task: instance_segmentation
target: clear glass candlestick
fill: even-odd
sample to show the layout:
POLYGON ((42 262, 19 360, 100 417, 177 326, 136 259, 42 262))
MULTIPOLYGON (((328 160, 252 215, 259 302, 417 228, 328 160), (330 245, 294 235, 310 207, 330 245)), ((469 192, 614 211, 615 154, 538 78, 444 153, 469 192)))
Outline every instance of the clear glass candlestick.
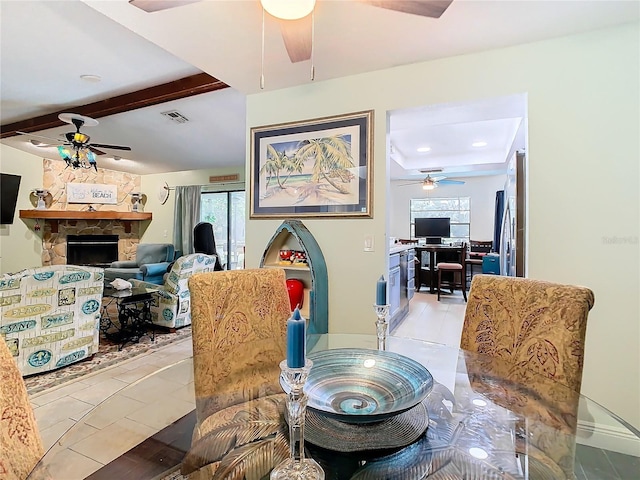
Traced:
POLYGON ((390 304, 380 305, 374 304, 374 310, 376 314, 377 318, 376 322, 376 326, 378 345, 378 350, 386 350, 386 343, 388 328, 388 323, 387 318, 389 311, 390 304))
POLYGON ((290 457, 275 467, 270 474, 270 480, 324 480, 325 474, 319 464, 310 458, 305 458, 304 447, 304 429, 307 398, 303 388, 313 363, 306 358, 304 367, 296 368, 287 367, 287 360, 280 362, 281 376, 288 388, 286 405, 287 409, 289 426, 290 457))

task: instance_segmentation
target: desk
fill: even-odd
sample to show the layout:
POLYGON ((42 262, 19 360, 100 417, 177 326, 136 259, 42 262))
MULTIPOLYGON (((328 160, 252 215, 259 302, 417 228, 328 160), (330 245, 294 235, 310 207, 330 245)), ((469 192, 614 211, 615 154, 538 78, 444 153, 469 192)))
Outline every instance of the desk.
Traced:
MULTIPOLYGON (((555 479, 571 477, 575 471, 579 478, 630 478, 616 475, 614 470, 626 461, 637 462, 640 455, 640 432, 595 402, 549 380, 535 378, 536 388, 509 379, 513 368, 496 359, 437 344, 390 336, 387 350, 404 354, 423 364, 432 374, 436 383, 428 399, 429 425, 425 435, 409 446, 396 451, 345 454, 319 449, 307 442, 309 453, 324 467, 327 477, 337 480, 355 478, 412 480, 430 475, 439 478, 478 478, 555 479), (614 463, 606 461, 606 452, 620 452, 614 463), (597 468, 594 477, 582 473, 583 468, 597 468), (584 465, 579 462, 582 457, 587 459, 584 465)), ((82 443, 94 429, 92 425, 104 424, 106 417, 112 422, 118 421, 114 413, 142 392, 155 390, 161 378, 183 378, 193 363, 190 359, 150 375, 118 392, 98 406, 67 432, 45 456, 29 479, 69 480, 59 472, 70 470, 69 459, 81 456, 65 455, 65 451, 82 451, 82 443)), ((119 476, 107 477, 109 464, 91 478, 152 478, 171 468, 179 461, 165 456, 154 463, 149 457, 149 447, 158 448, 168 437, 165 432, 155 435, 150 445, 139 449, 148 455, 136 463, 145 475, 129 476, 121 470, 119 476)), ((376 348, 376 336, 330 334, 310 337, 311 351, 341 348, 376 348)), ((278 391, 278 366, 263 366, 262 374, 272 370, 275 375, 270 385, 264 384, 259 388, 246 388, 240 393, 246 400, 262 398, 278 391)), ((201 419, 196 428, 206 430, 208 417, 202 409, 217 404, 221 398, 190 398, 201 419)), ((184 402, 171 401, 169 396, 164 403, 168 424, 184 415, 184 402), (177 411, 177 416, 169 416, 172 406, 177 411)), ((142 439, 117 438, 127 451, 142 439)), ((241 379, 230 378, 229 384, 241 384, 249 372, 244 372, 241 379)), ((198 473, 201 478, 212 478, 205 466, 198 473)), ((122 418, 126 420, 132 412, 123 411, 122 418)), ((241 410, 246 403, 234 402, 241 410)), ((247 349, 251 349, 255 342, 247 342, 247 349)), ((146 428, 146 435, 154 435, 146 428)), ((218 414, 228 409, 217 409, 218 414)))
MULTIPOLYGON (((463 246, 454 246, 433 244, 435 245, 419 245, 414 247, 416 252, 417 257, 419 260, 421 266, 422 252, 426 251, 429 252, 429 283, 430 293, 436 293, 437 278, 436 259, 437 253, 445 253, 443 252, 455 253, 459 256, 466 254, 463 250, 463 246)), ((422 276, 425 269, 420 268, 420 278, 419 283, 421 284, 416 285, 416 291, 419 291, 422 281, 422 276)), ((466 275, 463 269, 463 277, 466 275)), ((463 267, 464 269, 464 261, 463 263, 463 267)))

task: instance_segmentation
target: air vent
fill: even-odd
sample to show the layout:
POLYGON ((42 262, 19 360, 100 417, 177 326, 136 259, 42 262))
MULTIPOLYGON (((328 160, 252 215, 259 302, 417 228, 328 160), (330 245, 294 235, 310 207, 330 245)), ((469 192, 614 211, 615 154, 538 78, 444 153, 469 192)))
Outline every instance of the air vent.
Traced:
POLYGON ((429 174, 430 173, 439 173, 443 171, 443 169, 441 168, 432 168, 430 169, 421 169, 420 172, 429 174))
POLYGON ((174 109, 173 111, 171 111, 161 112, 161 114, 165 116, 174 122, 179 123, 185 123, 189 121, 186 117, 174 109))

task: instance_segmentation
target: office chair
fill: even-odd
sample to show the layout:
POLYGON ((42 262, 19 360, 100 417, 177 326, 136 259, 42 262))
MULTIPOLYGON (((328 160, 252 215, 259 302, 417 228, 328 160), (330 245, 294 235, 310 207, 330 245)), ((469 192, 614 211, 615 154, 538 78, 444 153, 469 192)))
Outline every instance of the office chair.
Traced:
POLYGON ((194 253, 203 253, 209 255, 216 255, 217 259, 215 264, 214 271, 222 271, 223 267, 220 261, 220 257, 217 252, 212 224, 208 222, 200 222, 194 227, 193 236, 194 253))

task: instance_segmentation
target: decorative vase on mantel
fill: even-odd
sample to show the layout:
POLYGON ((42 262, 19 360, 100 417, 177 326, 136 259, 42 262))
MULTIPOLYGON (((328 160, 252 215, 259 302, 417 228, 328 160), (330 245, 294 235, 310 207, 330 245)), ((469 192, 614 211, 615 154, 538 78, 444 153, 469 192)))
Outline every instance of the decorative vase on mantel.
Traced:
POLYGON ((37 188, 32 191, 37 197, 38 197, 36 207, 37 210, 45 210, 46 208, 46 203, 45 198, 49 195, 49 191, 45 189, 41 189, 37 188))

